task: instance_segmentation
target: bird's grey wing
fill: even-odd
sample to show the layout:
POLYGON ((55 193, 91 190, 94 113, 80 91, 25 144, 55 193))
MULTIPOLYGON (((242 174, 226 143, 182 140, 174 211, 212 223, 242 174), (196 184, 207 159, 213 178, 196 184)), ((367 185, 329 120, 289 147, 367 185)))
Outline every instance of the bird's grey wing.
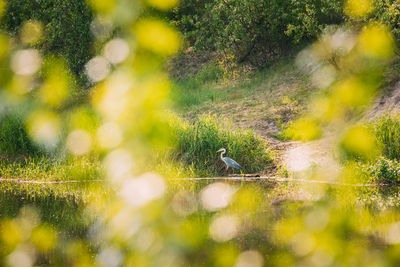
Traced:
POLYGON ((225 157, 224 160, 225 163, 230 167, 238 169, 243 169, 236 161, 228 157, 225 157))

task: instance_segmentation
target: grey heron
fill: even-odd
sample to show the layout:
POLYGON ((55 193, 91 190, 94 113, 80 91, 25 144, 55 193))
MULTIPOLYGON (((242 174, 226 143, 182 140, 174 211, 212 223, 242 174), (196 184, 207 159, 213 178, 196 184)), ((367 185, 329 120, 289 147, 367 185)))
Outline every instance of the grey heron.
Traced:
POLYGON ((221 160, 225 163, 227 171, 230 166, 233 170, 234 173, 234 169, 238 169, 242 170, 243 168, 234 160, 228 157, 224 157, 222 156, 226 153, 226 149, 224 148, 222 148, 218 150, 217 153, 221 152, 220 156, 221 160))

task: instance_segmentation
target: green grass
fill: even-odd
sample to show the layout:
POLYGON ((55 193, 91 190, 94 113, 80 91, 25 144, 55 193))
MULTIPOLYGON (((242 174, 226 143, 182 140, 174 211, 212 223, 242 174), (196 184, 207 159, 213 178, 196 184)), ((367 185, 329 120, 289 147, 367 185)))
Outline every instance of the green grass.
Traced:
MULTIPOLYGON (((267 147, 267 143, 251 130, 237 129, 229 120, 218 119, 214 116, 201 116, 193 121, 183 120, 171 115, 170 128, 171 146, 164 152, 156 153, 156 157, 138 165, 145 166, 142 171, 155 171, 167 177, 198 177, 226 175, 225 166, 216 151, 224 146, 228 150, 226 155, 234 159, 242 165, 245 173, 264 173, 270 171, 275 167, 271 153, 267 147)), ((76 157, 56 155, 32 156, 26 156, 16 160, 5 157, 0 160, 0 178, 42 181, 54 181, 75 180, 87 182, 93 180, 105 179, 100 160, 96 157, 76 157)))
POLYGON ((218 115, 229 119, 237 126, 243 128, 251 128, 264 137, 278 135, 288 122, 296 118, 305 109, 307 100, 315 91, 308 79, 295 65, 293 59, 285 59, 263 70, 241 73, 237 79, 233 79, 215 74, 216 65, 207 65, 197 74, 176 82, 172 90, 172 98, 175 104, 175 110, 182 116, 186 118, 193 118, 206 114, 218 115))
MULTIPOLYGON (((218 68, 215 64, 206 65, 195 75, 177 82, 172 90, 177 92, 174 95, 178 108, 190 108, 193 104, 200 105, 210 100, 216 102, 231 100, 231 93, 243 94, 242 97, 251 96, 255 94, 267 93, 275 90, 279 90, 279 87, 286 84, 299 83, 303 86, 307 82, 305 77, 297 68, 292 60, 284 60, 274 64, 270 67, 262 70, 244 74, 238 79, 233 81, 223 77, 218 68), (184 102, 191 98, 198 101, 194 101, 184 102)), ((295 91, 299 94, 285 97, 289 97, 291 101, 304 97, 307 92, 295 91)), ((271 99, 273 104, 281 104, 282 99, 271 99)), ((292 88, 302 90, 304 88, 292 88)))
POLYGON ((172 98, 177 106, 184 108, 189 108, 200 104, 209 100, 213 101, 220 98, 219 92, 215 90, 207 90, 207 89, 217 85, 222 78, 223 74, 221 68, 214 64, 207 64, 209 65, 204 65, 196 75, 181 81, 175 85, 172 94, 172 98))
POLYGON ((9 157, 14 157, 20 155, 29 155, 34 156, 42 153, 42 151, 30 140, 26 131, 22 117, 20 114, 13 112, 14 113, 9 113, 0 117, 0 155, 5 155, 9 157))
MULTIPOLYGON (((193 122, 179 119, 174 115, 170 122, 170 130, 171 144, 166 153, 158 153, 155 159, 138 165, 146 166, 142 171, 156 171, 167 177, 190 177, 226 175, 225 167, 216 151, 222 147, 227 149, 227 155, 243 165, 245 173, 266 172, 274 168, 271 152, 267 149, 267 143, 250 130, 242 130, 235 127, 227 120, 218 119, 213 116, 201 116, 193 122)), ((24 154, 17 159, 6 157, 0 160, 0 178, 44 181, 57 181, 72 180, 87 181, 103 179, 104 175, 99 159, 95 157, 74 157, 57 154, 53 155, 31 156, 24 154)))
POLYGON ((244 167, 243 172, 247 173, 262 172, 273 168, 272 156, 265 142, 250 130, 243 130, 234 128, 232 124, 226 120, 222 120, 212 116, 201 116, 192 123, 185 121, 177 121, 173 127, 173 134, 174 146, 170 154, 175 160, 183 162, 196 176, 213 176, 226 174, 224 165, 219 158, 219 153, 215 152, 222 147, 227 149, 226 155, 234 159, 244 167))
POLYGON ((28 157, 22 160, 14 160, 4 159, 0 160, 0 177, 10 179, 16 178, 25 180, 48 181, 56 181, 73 180, 86 181, 103 179, 104 178, 100 162, 95 159, 91 159, 83 157, 77 158, 57 159, 54 157, 28 157))
POLYGON ((376 137, 378 143, 382 149, 384 156, 390 159, 400 159, 400 117, 396 114, 385 114, 378 119, 374 124, 375 133, 376 137))
POLYGON ((374 183, 387 183, 391 184, 400 182, 400 117, 396 114, 387 113, 375 119, 373 122, 365 123, 366 126, 375 137, 375 141, 378 147, 378 153, 374 153, 374 158, 367 160, 362 160, 356 157, 354 161, 348 161, 347 168, 352 169, 358 174, 361 182, 374 183))

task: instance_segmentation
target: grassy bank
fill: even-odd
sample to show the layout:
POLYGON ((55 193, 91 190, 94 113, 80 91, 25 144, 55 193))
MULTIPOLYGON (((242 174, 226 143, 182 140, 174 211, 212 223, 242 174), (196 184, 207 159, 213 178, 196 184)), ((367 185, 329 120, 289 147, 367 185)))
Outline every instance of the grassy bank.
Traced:
MULTIPOLYGON (((294 65, 294 59, 285 59, 264 70, 250 72, 243 66, 226 69, 226 65, 213 61, 206 64, 202 64, 199 71, 176 82, 173 87, 171 97, 175 104, 174 111, 183 119, 173 118, 169 121, 171 144, 167 152, 156 153, 157 157, 141 165, 144 171, 154 170, 168 177, 190 177, 227 175, 216 151, 223 146, 228 150, 227 155, 241 164, 247 173, 266 173, 275 168, 268 142, 261 140, 282 136, 281 131, 287 123, 299 115, 305 106, 305 102, 314 91, 308 80, 294 65)), ((72 160, 65 162, 65 154, 61 157, 56 153, 50 156, 28 138, 22 117, 15 113, 10 113, 2 118, 0 125, 0 154, 11 162, 2 162, 2 175, 9 177, 27 177, 33 179, 61 180, 79 176, 89 180, 99 176, 98 162, 85 166, 72 160), (27 159, 26 163, 13 164, 14 158, 27 159), (84 171, 80 174, 73 173, 79 170, 84 171)))
MULTIPOLYGON (((275 169, 271 152, 268 150, 267 143, 251 130, 244 130, 234 127, 230 121, 216 118, 215 116, 203 116, 190 121, 172 115, 168 123, 170 142, 170 146, 157 152, 152 159, 144 159, 138 171, 156 171, 167 177, 205 177, 223 175, 227 175, 224 165, 216 151, 223 147, 227 149, 227 155, 242 164, 244 173, 264 173, 275 169)), ((13 132, 15 136, 22 135, 23 139, 15 139, 11 149, 4 143, 5 152, 10 151, 14 153, 2 153, 3 157, 0 161, 0 178, 44 181, 59 181, 70 180, 87 181, 104 179, 104 172, 101 166, 101 156, 81 157, 73 157, 67 154, 37 154, 32 151, 32 146, 26 146, 25 142, 29 142, 24 129, 19 120, 14 120, 6 128, 8 132, 13 132), (11 150, 16 146, 19 150, 11 150)))
POLYGON ((172 97, 175 102, 175 108, 183 117, 191 119, 201 115, 208 114, 216 115, 231 120, 235 125, 244 129, 252 129, 261 136, 267 138, 279 135, 288 122, 299 116, 306 106, 306 102, 315 91, 309 80, 296 66, 293 57, 276 62, 269 67, 258 71, 247 71, 244 66, 233 68, 227 71, 223 65, 212 61, 202 66, 197 73, 184 78, 176 82, 172 92, 172 97))
POLYGON ((365 127, 369 132, 374 150, 373 157, 365 158, 355 158, 346 162, 348 170, 353 170, 362 182, 370 183, 399 184, 400 180, 400 165, 399 161, 400 157, 400 116, 396 113, 387 113, 376 118, 372 121, 364 124, 365 127))
POLYGON ((184 163, 184 165, 192 171, 195 176, 201 176, 206 177, 220 175, 227 175, 224 164, 219 158, 219 154, 215 152, 221 148, 227 148, 227 156, 234 159, 243 166, 243 173, 255 173, 271 171, 274 167, 272 155, 267 147, 267 143, 250 130, 245 130, 234 128, 232 124, 226 120, 218 119, 212 116, 202 116, 193 121, 178 120, 173 127, 173 141, 175 145, 169 155, 173 160, 184 163))

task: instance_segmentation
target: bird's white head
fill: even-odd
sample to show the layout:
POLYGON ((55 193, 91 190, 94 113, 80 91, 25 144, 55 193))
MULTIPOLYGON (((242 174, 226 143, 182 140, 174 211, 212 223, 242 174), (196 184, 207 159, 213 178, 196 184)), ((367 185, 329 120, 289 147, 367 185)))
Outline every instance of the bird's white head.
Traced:
POLYGON ((222 148, 220 149, 215 153, 224 152, 225 154, 226 150, 225 148, 222 148))

